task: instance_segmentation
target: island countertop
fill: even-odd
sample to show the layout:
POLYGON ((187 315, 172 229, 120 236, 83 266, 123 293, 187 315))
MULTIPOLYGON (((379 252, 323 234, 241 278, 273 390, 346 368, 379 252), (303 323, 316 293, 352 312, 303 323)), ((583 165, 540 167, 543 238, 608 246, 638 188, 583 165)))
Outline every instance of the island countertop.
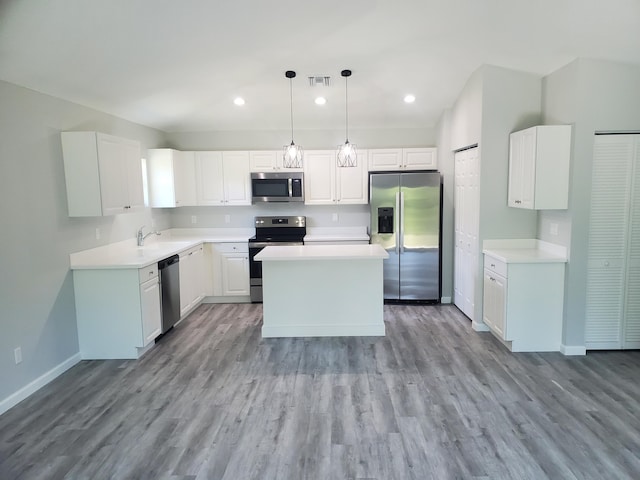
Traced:
POLYGON ((288 261, 311 260, 355 260, 384 259, 388 258, 388 254, 379 244, 370 244, 366 245, 315 245, 293 246, 268 246, 255 255, 255 260, 260 261, 288 261))

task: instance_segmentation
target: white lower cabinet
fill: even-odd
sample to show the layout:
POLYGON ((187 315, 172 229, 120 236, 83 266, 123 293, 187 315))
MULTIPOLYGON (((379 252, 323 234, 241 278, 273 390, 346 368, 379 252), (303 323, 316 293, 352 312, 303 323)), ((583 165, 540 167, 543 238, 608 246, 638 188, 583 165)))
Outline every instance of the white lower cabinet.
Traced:
POLYGON ((179 254, 180 259, 179 266, 180 288, 180 318, 184 317, 199 305, 206 293, 205 272, 205 264, 203 243, 184 251, 179 254))
POLYGON ((210 243, 211 252, 212 279, 213 297, 237 297, 250 295, 249 278, 249 256, 247 243, 210 243))
POLYGON ((483 321, 500 340, 513 352, 538 351, 559 351, 561 345, 564 292, 564 263, 506 263, 499 259, 485 254, 484 266, 483 321))
POLYGON ((161 320, 160 287, 158 276, 140 284, 141 307, 143 340, 145 346, 152 342, 161 334, 162 324, 161 320))
POLYGON ((161 314, 160 293, 157 264, 139 269, 108 269, 74 270, 73 275, 80 355, 84 359, 137 359, 151 346, 161 330, 161 314))

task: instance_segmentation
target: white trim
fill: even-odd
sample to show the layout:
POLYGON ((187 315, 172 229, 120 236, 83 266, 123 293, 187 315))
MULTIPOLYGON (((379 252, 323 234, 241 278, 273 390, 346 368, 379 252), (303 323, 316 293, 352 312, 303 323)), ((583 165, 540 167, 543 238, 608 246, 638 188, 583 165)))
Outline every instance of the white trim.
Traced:
POLYGON ((364 325, 267 325, 262 327, 262 338, 297 337, 321 337, 360 336, 385 336, 385 324, 366 324, 364 325))
POLYGON ((444 304, 451 304, 452 302, 452 298, 448 296, 449 297, 441 297, 441 303, 444 304))
POLYGON ((491 330, 490 329, 487 325, 483 323, 477 322, 474 319, 472 322, 472 327, 474 331, 481 332, 488 332, 491 330))
POLYGON ((560 351, 563 355, 568 356, 582 356, 586 355, 586 347, 584 346, 569 346, 562 344, 560 346, 560 351))
POLYGON ((4 413, 49 383, 75 365, 81 361, 81 354, 77 353, 34 380, 19 390, 0 401, 0 416, 4 413))

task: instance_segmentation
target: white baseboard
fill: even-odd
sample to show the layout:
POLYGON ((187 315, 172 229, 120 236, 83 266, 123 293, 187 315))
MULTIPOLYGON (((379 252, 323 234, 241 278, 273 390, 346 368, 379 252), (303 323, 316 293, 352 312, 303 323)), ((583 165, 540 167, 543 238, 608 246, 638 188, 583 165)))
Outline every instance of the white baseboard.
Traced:
POLYGON ((77 353, 50 370, 14 393, 0 401, 0 415, 1 415, 25 399, 50 382, 81 361, 81 354, 77 353))
POLYGON ((490 331, 490 329, 487 325, 483 323, 478 322, 474 321, 472 321, 472 328, 474 331, 481 332, 486 332, 490 331))
POLYGON ((383 322, 376 324, 337 325, 263 325, 262 330, 262 338, 268 338, 299 337, 330 337, 363 336, 385 336, 385 326, 383 322))
POLYGON ((451 304, 452 302, 452 301, 451 297, 441 297, 441 303, 444 304, 451 304))
POLYGON ((566 356, 582 356, 586 355, 586 347, 584 346, 569 346, 562 344, 560 346, 560 352, 566 356))

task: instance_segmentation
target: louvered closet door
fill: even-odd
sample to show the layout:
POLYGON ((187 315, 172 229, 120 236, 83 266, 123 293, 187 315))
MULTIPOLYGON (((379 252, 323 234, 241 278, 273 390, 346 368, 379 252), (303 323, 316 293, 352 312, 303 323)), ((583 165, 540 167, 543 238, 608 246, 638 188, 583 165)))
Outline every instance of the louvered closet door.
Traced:
POLYGON ((625 349, 640 349, 640 135, 634 135, 633 154, 634 158, 632 167, 631 186, 630 217, 627 263, 627 271, 622 342, 625 349))
POLYGON ((631 171, 633 155, 633 137, 627 135, 595 136, 590 216, 589 230, 585 343, 587 349, 618 349, 622 347, 622 328, 625 291, 625 263, 627 247, 631 181, 631 171))

